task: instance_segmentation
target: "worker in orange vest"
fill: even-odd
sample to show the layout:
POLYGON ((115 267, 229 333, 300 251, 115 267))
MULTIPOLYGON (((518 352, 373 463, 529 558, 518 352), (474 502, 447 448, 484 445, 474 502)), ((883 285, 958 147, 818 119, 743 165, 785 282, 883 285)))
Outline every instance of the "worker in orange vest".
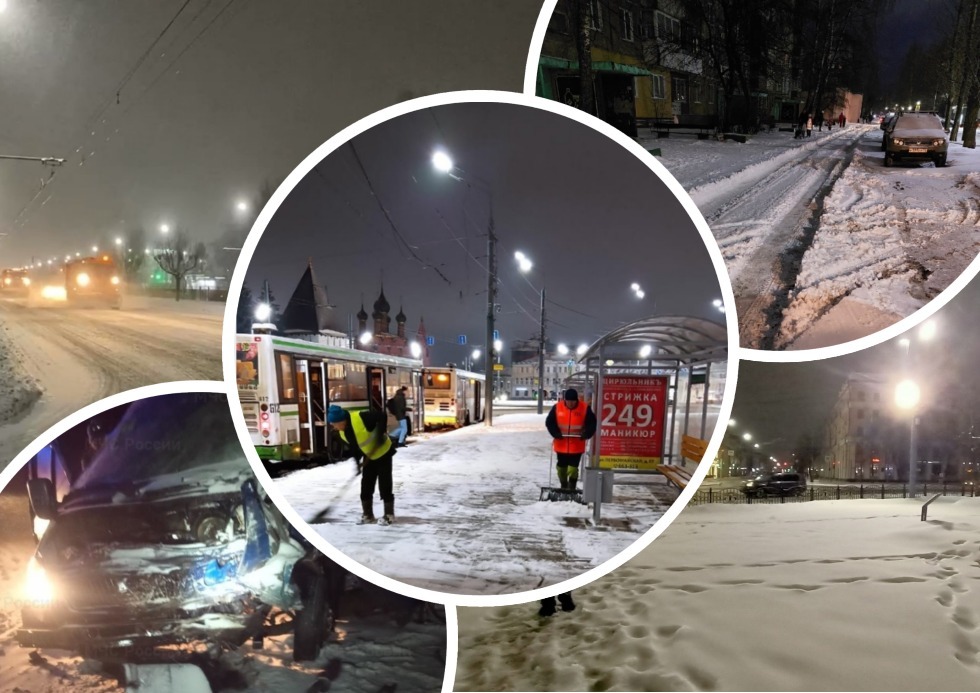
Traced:
POLYGON ((569 388, 565 392, 562 400, 553 406, 546 419, 546 426, 553 439, 553 449, 557 457, 557 473, 562 490, 575 491, 581 458, 586 449, 586 442, 594 436, 597 426, 597 419, 590 406, 579 401, 576 389, 569 388))

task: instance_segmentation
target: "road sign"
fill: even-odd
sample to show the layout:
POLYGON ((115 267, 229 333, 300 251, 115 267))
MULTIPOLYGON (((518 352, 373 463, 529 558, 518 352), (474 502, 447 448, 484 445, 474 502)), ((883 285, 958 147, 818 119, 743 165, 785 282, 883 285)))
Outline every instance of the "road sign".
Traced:
POLYGON ((599 414, 600 422, 600 468, 654 469, 662 462, 664 425, 669 378, 662 376, 604 376, 602 384, 602 400, 599 414))
POLYGON ((493 336, 493 340, 495 341, 500 339, 498 330, 493 330, 492 334, 493 336))
POLYGON ((427 346, 434 346, 435 342, 435 338, 432 336, 427 336, 426 338, 426 342, 427 346))
POLYGON ((459 335, 457 339, 458 339, 458 344, 461 345, 466 345, 466 335, 459 335))
POLYGON ((504 365, 499 363, 497 363, 493 365, 493 370, 496 371, 503 371, 504 369, 504 365))

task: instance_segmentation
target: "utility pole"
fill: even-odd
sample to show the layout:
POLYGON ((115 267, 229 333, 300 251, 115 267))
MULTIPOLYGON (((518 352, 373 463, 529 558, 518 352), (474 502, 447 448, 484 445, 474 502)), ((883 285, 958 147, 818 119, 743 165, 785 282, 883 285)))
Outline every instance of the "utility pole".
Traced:
POLYGON ((493 393, 495 353, 494 342, 496 290, 496 269, 495 240, 492 201, 488 233, 488 298, 486 343, 487 355, 485 361, 485 390, 484 417, 487 426, 493 426, 493 393))
POLYGON ((541 294, 540 313, 540 347, 539 352, 538 375, 539 373, 537 412, 540 416, 543 412, 544 375, 545 347, 545 327, 546 323, 545 318, 545 287, 542 286, 541 294))

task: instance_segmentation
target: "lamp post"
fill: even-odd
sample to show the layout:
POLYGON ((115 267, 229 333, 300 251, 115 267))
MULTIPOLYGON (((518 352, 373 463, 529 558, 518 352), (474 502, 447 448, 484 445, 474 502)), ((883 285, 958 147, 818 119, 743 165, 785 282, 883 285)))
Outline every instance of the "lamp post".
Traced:
MULTIPOLYGON (((915 489, 918 474, 917 463, 917 429, 919 422, 918 407, 921 397, 921 391, 918 384, 911 377, 915 358, 912 347, 912 341, 908 336, 898 341, 905 350, 904 363, 905 379, 896 386, 895 403, 901 409, 910 411, 909 476, 910 497, 915 497, 915 489)), ((921 324, 918 330, 918 337, 920 342, 929 342, 936 336, 937 324, 933 319, 921 324)))
MULTIPOLYGON (((540 293, 540 324, 539 347, 538 380, 537 413, 542 415, 543 411, 544 377, 544 373, 545 369, 544 365, 546 342, 545 332, 546 320, 545 305, 546 297, 546 287, 542 286, 540 293)), ((532 269, 533 265, 530 259, 518 250, 515 255, 520 271, 526 275, 532 269)), ((534 288, 530 281, 525 277, 529 284, 534 288)))
MULTIPOLYGON (((485 345, 493 344, 496 303, 496 258, 493 210, 493 194, 488 184, 480 181, 489 199, 488 248, 487 258, 488 278, 488 294, 485 345)), ((438 171, 473 188, 471 180, 480 180, 468 174, 463 177, 464 172, 456 167, 451 157, 444 151, 433 152, 431 160, 434 168, 438 171)), ((487 385, 484 395, 484 422, 487 427, 493 426, 493 397, 492 386, 494 374, 492 358, 486 358, 485 363, 485 381, 487 385)))

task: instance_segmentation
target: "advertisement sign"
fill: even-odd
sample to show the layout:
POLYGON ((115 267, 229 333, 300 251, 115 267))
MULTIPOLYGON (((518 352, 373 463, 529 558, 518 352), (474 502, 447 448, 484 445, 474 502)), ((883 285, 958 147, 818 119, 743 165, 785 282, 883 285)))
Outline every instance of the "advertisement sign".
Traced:
POLYGON ((602 383, 602 403, 597 413, 600 427, 600 444, 599 467, 606 468, 653 470, 661 463, 663 454, 664 426, 668 396, 669 376, 604 376, 602 383))
POLYGON ((237 385, 239 390, 258 390, 258 344, 251 341, 248 342, 238 342, 236 352, 237 364, 236 362, 237 385))

